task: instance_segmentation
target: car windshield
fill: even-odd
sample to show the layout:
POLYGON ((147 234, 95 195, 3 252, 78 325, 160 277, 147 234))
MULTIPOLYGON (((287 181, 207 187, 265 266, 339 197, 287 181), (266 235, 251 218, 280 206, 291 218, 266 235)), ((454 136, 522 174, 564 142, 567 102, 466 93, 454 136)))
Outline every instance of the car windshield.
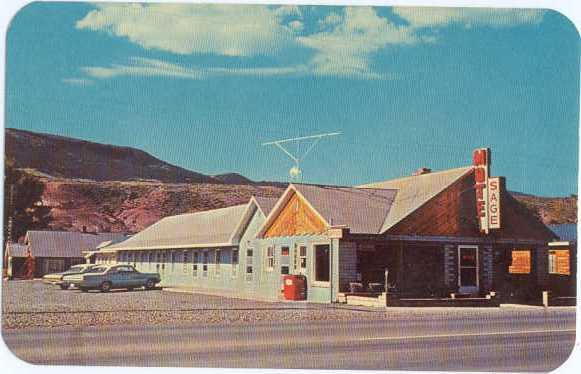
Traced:
POLYGON ((106 271, 107 269, 107 267, 94 267, 96 268, 92 268, 86 271, 86 273, 101 273, 106 271))
POLYGON ((73 266, 66 271, 68 273, 77 272, 81 272, 83 269, 83 267, 81 266, 73 266))

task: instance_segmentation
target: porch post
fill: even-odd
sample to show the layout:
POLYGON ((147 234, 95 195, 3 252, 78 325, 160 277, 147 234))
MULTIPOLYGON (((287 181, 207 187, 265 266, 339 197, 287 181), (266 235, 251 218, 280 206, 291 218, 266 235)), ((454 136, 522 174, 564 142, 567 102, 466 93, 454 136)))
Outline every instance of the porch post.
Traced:
POLYGON ((403 241, 399 241, 398 252, 398 261, 397 282, 397 288, 400 293, 403 291, 404 285, 404 248, 403 241))
POLYGON ((338 302, 339 282, 339 246, 340 239, 334 239, 331 239, 330 252, 330 294, 331 302, 338 302))

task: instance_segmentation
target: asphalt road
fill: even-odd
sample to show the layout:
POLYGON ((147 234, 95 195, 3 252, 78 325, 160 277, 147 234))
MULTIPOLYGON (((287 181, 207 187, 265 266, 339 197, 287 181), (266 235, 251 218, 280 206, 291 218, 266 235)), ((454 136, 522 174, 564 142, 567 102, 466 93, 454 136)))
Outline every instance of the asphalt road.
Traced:
POLYGON ((539 313, 491 313, 484 316, 480 313, 472 317, 454 318, 454 310, 450 309, 449 318, 431 318, 429 313, 422 317, 396 317, 392 320, 322 321, 228 325, 180 324, 168 326, 65 327, 50 329, 35 328, 3 330, 3 337, 9 348, 19 357, 28 362, 42 364, 227 367, 353 369, 479 370, 492 371, 549 371, 561 365, 569 356, 575 341, 575 313, 573 308, 561 308, 539 313))

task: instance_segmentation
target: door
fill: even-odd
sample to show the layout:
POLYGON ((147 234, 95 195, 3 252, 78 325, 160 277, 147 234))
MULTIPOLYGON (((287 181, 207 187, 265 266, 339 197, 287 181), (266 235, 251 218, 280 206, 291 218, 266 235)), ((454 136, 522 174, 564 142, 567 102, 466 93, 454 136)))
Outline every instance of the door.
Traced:
POLYGON ((478 246, 458 246, 458 284, 460 293, 467 293, 475 295, 479 293, 479 283, 478 264, 479 260, 478 255, 478 246))

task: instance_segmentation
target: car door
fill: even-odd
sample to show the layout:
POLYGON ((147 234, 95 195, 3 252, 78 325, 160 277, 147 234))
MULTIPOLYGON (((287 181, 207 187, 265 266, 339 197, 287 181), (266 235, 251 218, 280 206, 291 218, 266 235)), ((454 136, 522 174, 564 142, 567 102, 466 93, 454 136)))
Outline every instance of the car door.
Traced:
POLYGON ((121 288, 129 287, 132 285, 131 272, 132 268, 129 266, 119 266, 118 268, 117 266, 117 271, 114 277, 113 285, 116 287, 121 288))
POLYGON ((111 283, 112 287, 119 287, 119 286, 122 281, 122 278, 121 280, 122 275, 120 272, 120 268, 119 266, 117 267, 113 267, 109 269, 105 275, 105 281, 109 281, 111 283))
POLYGON ((143 285, 143 278, 142 273, 141 273, 134 268, 130 266, 128 266, 126 270, 126 271, 128 286, 133 286, 138 287, 143 285))

